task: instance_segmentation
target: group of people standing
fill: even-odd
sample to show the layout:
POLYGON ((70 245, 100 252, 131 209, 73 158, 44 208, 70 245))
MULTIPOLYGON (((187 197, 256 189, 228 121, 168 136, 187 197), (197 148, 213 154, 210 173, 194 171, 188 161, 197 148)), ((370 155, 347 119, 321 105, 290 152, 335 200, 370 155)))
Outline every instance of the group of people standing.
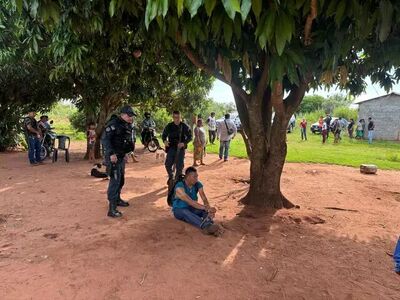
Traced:
MULTIPOLYGON (((175 217, 199 228, 208 234, 215 234, 219 228, 212 220, 216 210, 210 206, 202 185, 198 178, 198 173, 194 166, 204 165, 203 159, 206 152, 206 133, 202 118, 198 117, 195 128, 192 130, 187 124, 182 121, 182 117, 179 111, 174 111, 172 115, 172 122, 168 123, 163 131, 162 136, 166 154, 165 167, 168 177, 167 183, 169 191, 173 190, 174 194, 172 204, 172 210, 175 217), (185 155, 188 144, 193 140, 194 147, 194 165, 186 169, 184 176, 183 174, 185 155), (202 199, 204 204, 198 204, 198 193, 202 199)), ((127 159, 127 154, 131 153, 134 149, 133 121, 136 114, 131 106, 123 106, 119 115, 113 115, 106 126, 102 141, 105 155, 105 160, 110 176, 110 180, 107 195, 109 202, 109 209, 107 215, 114 218, 121 217, 122 213, 118 210, 118 206, 125 207, 129 206, 129 202, 121 199, 121 190, 124 185, 125 163, 127 159)), ((211 113, 206 122, 208 126, 210 144, 214 144, 216 139, 220 140, 219 158, 227 162, 229 155, 230 140, 237 134, 237 129, 229 114, 225 115, 224 121, 218 123, 215 119, 215 113, 211 113)), ((148 128, 156 126, 149 115, 145 115, 145 122, 149 124, 148 128)), ((142 131, 142 139, 145 139, 142 131)))
MULTIPOLYGON (((321 134, 322 138, 322 142, 324 145, 329 137, 329 133, 332 132, 334 136, 334 143, 338 143, 341 139, 342 130, 347 128, 348 135, 350 139, 354 139, 354 133, 355 123, 352 117, 348 123, 341 117, 333 120, 329 113, 324 119, 321 115, 318 121, 318 130, 321 134)), ((356 139, 363 139, 365 132, 365 119, 360 119, 357 125, 356 130, 356 139)), ((367 130, 368 128, 368 143, 372 144, 373 139, 374 135, 375 124, 371 117, 369 116, 367 130)), ((300 123, 301 137, 302 140, 307 140, 307 121, 303 118, 300 123)))

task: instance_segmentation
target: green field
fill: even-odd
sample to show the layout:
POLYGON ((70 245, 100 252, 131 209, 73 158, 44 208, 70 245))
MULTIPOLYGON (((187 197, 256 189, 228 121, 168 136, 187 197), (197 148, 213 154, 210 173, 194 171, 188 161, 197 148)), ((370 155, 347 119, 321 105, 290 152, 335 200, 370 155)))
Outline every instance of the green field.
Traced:
POLYGON ((55 122, 52 126, 57 134, 70 136, 72 140, 85 140, 86 138, 84 132, 77 132, 71 125, 69 118, 77 109, 71 104, 69 105, 67 104, 57 103, 47 115, 49 116, 49 120, 53 120, 55 122))
MULTIPOLYGON (((372 145, 368 145, 367 140, 350 140, 345 132, 339 144, 333 144, 332 134, 324 146, 321 142, 321 136, 312 134, 308 131, 308 141, 301 141, 299 128, 296 128, 293 132, 287 135, 288 151, 286 161, 290 162, 317 163, 332 164, 357 167, 362 163, 375 164, 380 168, 385 169, 400 170, 400 142, 378 141, 374 141, 372 145)), ((57 104, 48 114, 50 119, 54 120, 55 131, 59 134, 65 134, 70 136, 74 140, 85 140, 85 134, 81 132, 77 132, 71 127, 68 117, 77 109, 70 105, 57 104)), ((237 134, 237 137, 232 141, 230 155, 241 158, 247 158, 245 146, 241 136, 237 134)), ((212 153, 218 153, 218 143, 215 145, 207 145, 207 152, 212 153)))
MULTIPOLYGON (((400 142, 378 141, 374 141, 372 145, 368 145, 367 141, 350 140, 346 133, 344 134, 339 144, 333 144, 332 134, 326 144, 322 144, 320 135, 314 135, 308 132, 308 141, 301 141, 300 131, 297 127, 295 131, 287 135, 288 143, 288 151, 286 159, 287 162, 298 162, 331 164, 358 167, 362 164, 376 164, 379 168, 384 169, 400 170, 400 142)), ((241 136, 239 135, 232 141, 230 154, 234 157, 247 158, 245 147, 241 136)), ((218 153, 218 144, 214 145, 208 145, 207 150, 208 153, 218 153)))

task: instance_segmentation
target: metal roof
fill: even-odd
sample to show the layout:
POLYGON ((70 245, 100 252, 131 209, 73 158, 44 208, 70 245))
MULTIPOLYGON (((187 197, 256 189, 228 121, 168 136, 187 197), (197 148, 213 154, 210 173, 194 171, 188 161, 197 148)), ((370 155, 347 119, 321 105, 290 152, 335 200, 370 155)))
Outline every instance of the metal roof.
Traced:
POLYGON ((384 95, 368 99, 358 101, 354 102, 354 104, 358 104, 369 101, 387 97, 392 95, 399 96, 400 98, 400 93, 395 92, 391 92, 391 93, 384 95))

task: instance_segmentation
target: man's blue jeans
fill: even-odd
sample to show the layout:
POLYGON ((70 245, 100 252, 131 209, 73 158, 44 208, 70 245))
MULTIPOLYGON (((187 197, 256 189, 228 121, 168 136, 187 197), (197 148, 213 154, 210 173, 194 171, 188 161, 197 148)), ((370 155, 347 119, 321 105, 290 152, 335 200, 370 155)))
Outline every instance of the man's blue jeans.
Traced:
POLYGON ((38 137, 31 135, 29 135, 28 138, 28 157, 31 164, 37 163, 41 161, 40 157, 41 147, 40 139, 38 137))
POLYGON ((374 136, 374 132, 375 131, 371 130, 369 131, 368 132, 368 143, 371 144, 372 144, 373 136, 374 136))
POLYGON ((207 227, 213 223, 211 219, 208 218, 208 213, 204 210, 197 209, 192 207, 187 207, 189 208, 174 208, 173 211, 175 218, 179 220, 183 221, 195 226, 196 227, 202 229, 207 227))
POLYGON ((396 246, 393 256, 393 257, 395 264, 395 271, 398 273, 400 273, 400 236, 396 246))
POLYGON ((224 158, 225 160, 228 159, 229 156, 230 140, 228 141, 220 141, 219 156, 220 159, 224 158))

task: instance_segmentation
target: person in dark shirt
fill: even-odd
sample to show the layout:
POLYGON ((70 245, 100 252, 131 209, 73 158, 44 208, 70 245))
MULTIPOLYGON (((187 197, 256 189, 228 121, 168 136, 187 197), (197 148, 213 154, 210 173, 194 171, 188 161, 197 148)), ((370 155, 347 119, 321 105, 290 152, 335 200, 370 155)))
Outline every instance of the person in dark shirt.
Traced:
POLYGON ((375 126, 374 122, 373 122, 371 117, 369 117, 368 120, 369 121, 368 125, 367 129, 368 127, 368 143, 371 144, 373 139, 375 126))
POLYGON ((41 151, 41 144, 40 139, 41 141, 42 134, 38 126, 38 124, 35 118, 36 112, 32 111, 28 113, 28 116, 24 120, 24 129, 27 141, 28 147, 28 155, 29 161, 32 166, 36 166, 41 163, 40 153, 41 151))
POLYGON ((113 115, 106 126, 102 141, 105 153, 105 163, 107 166, 110 179, 107 194, 109 202, 109 210, 107 215, 114 218, 123 216, 121 212, 117 210, 117 206, 125 207, 130 206, 128 202, 121 199, 121 191, 124 184, 125 165, 127 158, 127 154, 134 150, 134 143, 132 133, 132 129, 133 117, 137 115, 130 106, 125 106, 121 108, 119 116, 113 115))
POLYGON ((324 121, 327 125, 326 139, 327 138, 329 138, 329 134, 332 118, 330 115, 331 114, 326 114, 326 117, 324 121))
POLYGON ((353 138, 354 126, 355 123, 353 119, 350 119, 350 121, 348 125, 348 131, 349 137, 352 139, 353 138))
POLYGON ((175 164, 175 179, 177 179, 182 173, 184 167, 185 149, 187 148, 187 144, 192 140, 192 133, 188 125, 181 121, 181 115, 179 111, 174 111, 172 116, 173 118, 173 122, 169 123, 164 129, 162 136, 162 139, 164 143, 167 154, 165 165, 168 175, 168 186, 170 187, 174 179, 174 175, 173 168, 175 164))

